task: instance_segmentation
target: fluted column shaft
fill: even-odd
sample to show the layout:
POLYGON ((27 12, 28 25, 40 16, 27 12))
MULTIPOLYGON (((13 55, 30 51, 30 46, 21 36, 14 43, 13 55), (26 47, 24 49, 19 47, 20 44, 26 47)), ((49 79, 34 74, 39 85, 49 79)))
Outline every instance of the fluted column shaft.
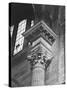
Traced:
POLYGON ((44 78, 45 80, 45 58, 40 54, 42 53, 38 53, 36 54, 31 56, 30 60, 29 58, 31 64, 32 72, 32 80, 31 85, 34 86, 40 86, 45 84, 44 80, 45 82, 44 78))
POLYGON ((38 63, 33 67, 32 74, 32 86, 37 86, 44 85, 45 84, 44 80, 45 76, 45 70, 43 65, 39 63, 38 63))

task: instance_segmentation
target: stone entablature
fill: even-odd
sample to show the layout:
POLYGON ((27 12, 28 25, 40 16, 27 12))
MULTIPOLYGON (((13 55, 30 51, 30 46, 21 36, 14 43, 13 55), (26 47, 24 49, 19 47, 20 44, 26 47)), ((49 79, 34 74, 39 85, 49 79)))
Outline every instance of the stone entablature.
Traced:
POLYGON ((43 37, 45 40, 47 42, 52 46, 55 41, 57 36, 56 35, 45 23, 46 22, 41 21, 35 25, 30 29, 23 33, 23 35, 27 41, 33 42, 35 40, 40 37, 43 37))

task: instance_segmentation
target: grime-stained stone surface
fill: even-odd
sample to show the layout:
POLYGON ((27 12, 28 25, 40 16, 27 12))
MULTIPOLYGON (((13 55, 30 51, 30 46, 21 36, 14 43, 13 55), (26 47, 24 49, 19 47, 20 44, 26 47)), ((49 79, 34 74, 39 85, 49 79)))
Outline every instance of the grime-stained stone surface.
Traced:
MULTIPOLYGON (((38 6, 33 4, 32 6, 35 18, 33 19, 34 23, 34 25, 32 26, 24 33, 25 37, 24 45, 23 50, 16 55, 14 56, 12 56, 11 61, 11 85, 12 87, 29 86, 47 85, 49 85, 64 84, 65 82, 65 45, 64 47, 65 43, 65 7, 63 6, 59 6, 45 5, 41 6, 43 5, 38 5, 38 6), (48 33, 46 37, 45 35, 45 32, 41 32, 44 30, 42 29, 46 29, 49 33, 53 35, 53 38, 52 36, 51 40, 55 39, 54 43, 51 43, 48 38, 50 38, 50 36, 48 33), (27 56, 32 54, 34 56, 36 56, 36 60, 34 59, 32 59, 32 63, 34 64, 33 67, 30 61, 29 62, 27 56), (42 55, 41 59, 38 59, 37 52, 41 52, 42 54, 42 55), (46 59, 47 60, 48 60, 47 62, 43 61, 43 56, 45 56, 45 55, 50 58, 46 59), (37 51, 38 47, 41 50, 37 51), (42 26, 42 27, 39 26, 43 25, 42 26), (30 31, 30 32, 28 31, 29 29, 30 31), (32 47, 30 47, 31 46, 32 44, 32 47), (43 66, 44 63, 44 68, 43 66), (41 13, 41 17, 40 15, 41 13), (46 26, 47 24, 47 28, 46 26), (34 55, 33 53, 34 51, 34 55), (37 69, 36 67, 37 65, 37 69), (41 36, 38 36, 39 35, 41 36), (29 43, 29 46, 28 45, 29 43)), ((27 19, 26 17, 25 19, 27 19)))

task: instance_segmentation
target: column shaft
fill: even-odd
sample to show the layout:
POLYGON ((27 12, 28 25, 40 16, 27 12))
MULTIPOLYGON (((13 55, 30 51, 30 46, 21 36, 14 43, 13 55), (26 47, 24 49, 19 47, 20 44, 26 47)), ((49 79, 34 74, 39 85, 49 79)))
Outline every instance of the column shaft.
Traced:
POLYGON ((33 68, 32 73, 32 86, 40 86, 46 84, 44 82, 45 74, 43 66, 39 63, 38 64, 40 65, 37 65, 33 68))

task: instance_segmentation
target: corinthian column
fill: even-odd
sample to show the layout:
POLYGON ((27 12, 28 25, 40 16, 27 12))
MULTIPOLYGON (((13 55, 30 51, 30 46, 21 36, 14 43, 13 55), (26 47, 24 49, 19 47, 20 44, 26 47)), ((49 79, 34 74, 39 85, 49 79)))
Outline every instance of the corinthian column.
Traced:
POLYGON ((45 79, 45 59, 42 55, 42 53, 38 53, 31 56, 28 56, 28 61, 29 59, 31 64, 32 70, 32 80, 31 85, 34 86, 38 86, 45 85, 45 81, 44 83, 45 79))

